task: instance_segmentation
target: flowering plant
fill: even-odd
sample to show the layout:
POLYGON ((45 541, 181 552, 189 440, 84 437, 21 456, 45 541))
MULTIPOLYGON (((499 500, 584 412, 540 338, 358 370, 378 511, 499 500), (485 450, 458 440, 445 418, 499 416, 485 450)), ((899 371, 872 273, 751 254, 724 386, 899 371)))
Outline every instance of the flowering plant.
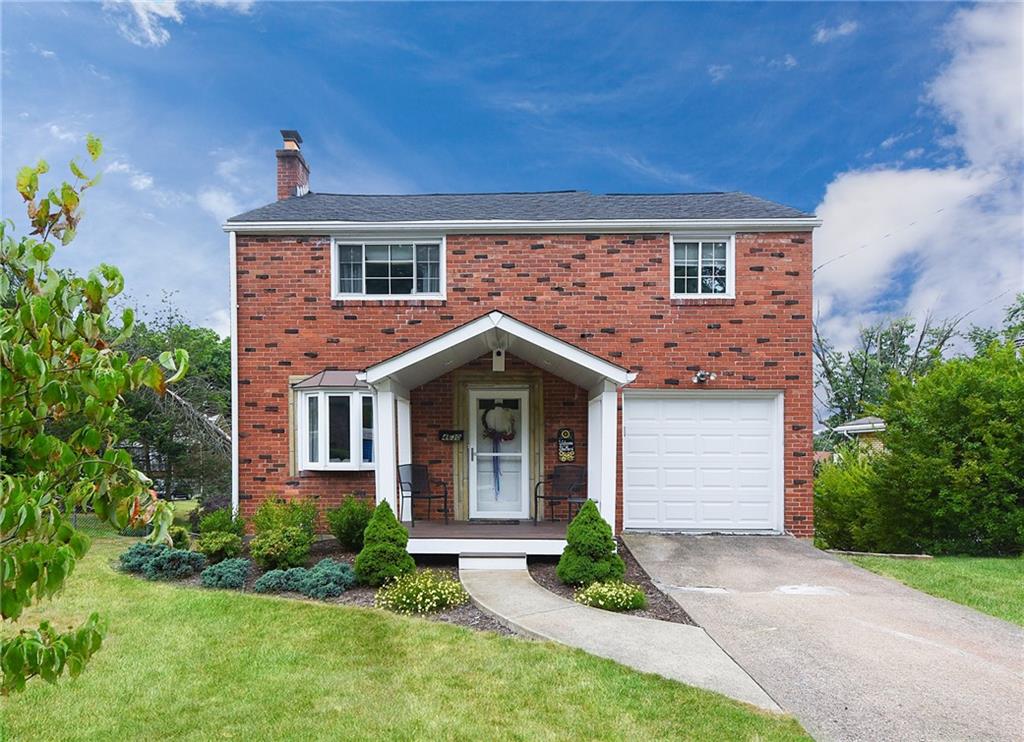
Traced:
POLYGON ((645 607, 647 603, 643 590, 638 586, 619 581, 606 581, 594 583, 575 592, 574 597, 575 601, 588 606, 614 611, 626 611, 645 607))
POLYGON ((430 570, 425 570, 399 576, 388 581, 375 595, 374 606, 404 614, 421 614, 439 611, 465 604, 469 600, 469 596, 459 581, 447 575, 430 570))

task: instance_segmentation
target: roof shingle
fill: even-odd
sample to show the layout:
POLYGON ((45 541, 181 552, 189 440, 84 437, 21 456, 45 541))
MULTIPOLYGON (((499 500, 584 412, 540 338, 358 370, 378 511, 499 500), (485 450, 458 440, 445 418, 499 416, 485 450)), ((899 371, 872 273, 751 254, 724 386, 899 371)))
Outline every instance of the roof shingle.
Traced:
POLYGON ((227 222, 315 221, 370 222, 497 220, 536 221, 663 219, 779 219, 808 218, 814 216, 796 209, 739 192, 661 194, 594 194, 584 191, 554 192, 390 195, 366 195, 309 193, 275 202, 232 217, 227 222))

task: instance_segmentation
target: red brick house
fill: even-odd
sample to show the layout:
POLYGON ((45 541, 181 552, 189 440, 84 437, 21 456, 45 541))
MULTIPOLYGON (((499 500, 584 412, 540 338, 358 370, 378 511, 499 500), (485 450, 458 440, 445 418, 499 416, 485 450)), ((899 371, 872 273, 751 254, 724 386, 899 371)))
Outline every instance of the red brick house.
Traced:
POLYGON ((327 509, 352 492, 387 502, 408 522, 412 503, 401 498, 400 465, 423 464, 450 488, 449 523, 445 526, 439 504, 417 502, 410 551, 560 553, 565 529, 533 494, 542 494, 555 467, 569 462, 582 468, 584 491, 616 530, 812 533, 812 470, 811 259, 814 216, 741 193, 601 195, 582 192, 402 195, 343 195, 312 192, 298 132, 283 131, 284 147, 277 151, 277 201, 227 220, 231 260, 235 508, 247 516, 267 497, 314 497, 327 509))

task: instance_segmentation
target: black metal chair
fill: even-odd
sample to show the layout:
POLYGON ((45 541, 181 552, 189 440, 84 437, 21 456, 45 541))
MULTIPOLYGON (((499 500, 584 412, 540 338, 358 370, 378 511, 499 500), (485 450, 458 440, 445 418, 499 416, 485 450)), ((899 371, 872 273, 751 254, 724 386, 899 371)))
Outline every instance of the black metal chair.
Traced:
POLYGON ((539 519, 543 520, 543 514, 539 501, 543 500, 546 508, 550 503, 552 518, 554 520, 554 506, 561 501, 567 503, 569 520, 572 518, 572 506, 576 505, 578 510, 588 499, 585 490, 585 467, 578 465, 556 465, 551 476, 536 482, 534 493, 534 524, 537 525, 539 519), (541 485, 545 486, 544 493, 540 492, 541 485))
POLYGON ((428 520, 432 511, 432 501, 437 500, 442 500, 445 526, 448 524, 449 509, 448 504, 449 495, 447 483, 443 480, 429 477, 427 465, 418 464, 406 464, 398 466, 400 488, 401 492, 400 500, 409 499, 409 510, 410 527, 414 527, 415 502, 420 499, 428 502, 428 520), (436 493, 432 490, 431 485, 438 485, 443 489, 442 493, 436 493))

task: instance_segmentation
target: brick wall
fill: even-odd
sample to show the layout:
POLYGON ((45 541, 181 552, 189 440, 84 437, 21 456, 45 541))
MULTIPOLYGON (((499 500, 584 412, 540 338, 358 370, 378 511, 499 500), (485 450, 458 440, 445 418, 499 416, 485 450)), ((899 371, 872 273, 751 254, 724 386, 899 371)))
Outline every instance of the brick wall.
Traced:
MULTIPOLYGON (((633 388, 693 388, 689 379, 698 368, 718 372, 711 388, 785 390, 785 528, 801 537, 813 536, 812 496, 811 233, 763 233, 736 235, 736 300, 693 301, 669 299, 669 237, 665 235, 450 235, 447 240, 448 299, 409 302, 330 299, 329 239, 325 237, 261 237, 238 235, 238 297, 240 490, 244 514, 268 494, 317 495, 330 504, 352 490, 374 491, 372 472, 305 473, 297 477, 288 473, 287 396, 288 376, 315 373, 325 368, 362 369, 495 309, 639 373, 633 388)), ((441 402, 432 414, 449 420, 441 402)))

